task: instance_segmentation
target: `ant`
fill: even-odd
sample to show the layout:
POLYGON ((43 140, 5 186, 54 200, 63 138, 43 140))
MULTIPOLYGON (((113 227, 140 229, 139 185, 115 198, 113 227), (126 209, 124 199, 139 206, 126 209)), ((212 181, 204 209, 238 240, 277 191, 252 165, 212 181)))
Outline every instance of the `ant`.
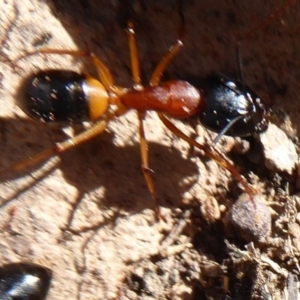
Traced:
POLYGON ((1 299, 26 299, 30 300, 32 299, 41 300, 45 299, 49 289, 51 281, 52 275, 52 271, 46 267, 36 264, 24 262, 17 263, 13 263, 1 266, 0 267, 0 291, 1 299))
POLYGON ((25 79, 21 85, 18 100, 19 107, 30 117, 40 122, 74 122, 91 121, 95 122, 93 126, 79 134, 46 150, 10 167, 2 172, 19 170, 55 155, 62 153, 75 146, 87 141, 104 132, 109 122, 125 114, 132 109, 137 112, 142 169, 150 194, 154 200, 157 213, 159 214, 158 201, 151 175, 148 158, 148 150, 144 127, 144 121, 148 111, 155 111, 163 124, 176 136, 186 141, 190 145, 203 151, 206 155, 228 171, 240 182, 251 201, 255 205, 253 196, 257 193, 240 174, 238 170, 220 153, 200 144, 177 128, 168 118, 186 119, 197 115, 204 127, 219 133, 215 143, 224 135, 237 136, 246 136, 265 131, 268 125, 266 108, 257 95, 247 86, 242 82, 232 80, 223 75, 216 76, 205 86, 199 88, 192 85, 186 81, 176 80, 161 82, 162 75, 170 62, 183 46, 183 42, 180 34, 174 44, 160 61, 156 67, 150 79, 148 87, 141 84, 139 61, 133 21, 129 21, 127 25, 127 31, 130 54, 132 75, 134 84, 131 88, 126 88, 115 85, 111 73, 101 60, 91 52, 67 50, 45 49, 34 51, 21 56, 17 60, 38 54, 70 55, 74 57, 89 59, 94 65, 99 75, 99 79, 86 75, 67 70, 51 70, 39 71, 25 79))
MULTIPOLYGON (((213 151, 195 141, 177 128, 168 118, 184 119, 196 115, 202 118, 204 126, 210 127, 211 119, 209 110, 204 108, 203 103, 208 94, 185 81, 175 80, 160 83, 163 73, 167 66, 183 45, 182 39, 178 38, 176 42, 158 64, 153 73, 148 86, 143 86, 141 82, 138 55, 135 37, 134 24, 130 20, 127 30, 130 52, 132 72, 134 84, 132 88, 119 87, 114 84, 112 76, 107 67, 92 52, 79 51, 46 49, 28 53, 19 59, 40 53, 45 54, 71 55, 77 57, 85 57, 91 60, 96 67, 100 80, 88 76, 65 70, 51 70, 39 71, 24 80, 19 90, 18 104, 25 113, 35 120, 45 122, 61 122, 96 121, 94 125, 80 134, 21 162, 11 166, 2 172, 19 170, 57 154, 61 153, 102 133, 110 121, 125 114, 132 109, 136 109, 139 125, 140 147, 143 173, 149 190, 155 202, 155 206, 158 212, 158 200, 151 176, 151 170, 149 166, 147 143, 144 128, 144 120, 148 111, 156 111, 159 118, 166 127, 178 137, 184 140, 192 146, 202 150, 207 156, 232 173, 235 178, 240 182, 251 199, 255 192, 232 164, 217 151, 213 151)), ((240 86, 222 77, 209 92, 219 93, 218 89, 223 89, 223 93, 232 103, 243 97, 243 117, 238 120, 244 123, 245 131, 257 131, 257 124, 265 121, 265 110, 261 103, 256 101, 259 97, 251 98, 254 93, 244 85, 243 92, 239 90, 240 86)), ((216 110, 221 111, 222 107, 215 106, 216 110)), ((236 108, 232 114, 235 119, 236 108)), ((232 134, 237 133, 233 129, 232 134)), ((212 94, 207 97, 214 97, 212 94)))

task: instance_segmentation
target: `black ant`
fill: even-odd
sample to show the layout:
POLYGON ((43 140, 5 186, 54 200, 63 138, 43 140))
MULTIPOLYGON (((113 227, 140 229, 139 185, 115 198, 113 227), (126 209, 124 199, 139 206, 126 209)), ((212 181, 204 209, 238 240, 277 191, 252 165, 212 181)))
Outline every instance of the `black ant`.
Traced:
POLYGON ((198 116, 203 126, 218 133, 217 141, 222 135, 239 136, 246 136, 261 132, 267 129, 267 111, 260 99, 253 91, 242 82, 230 80, 226 76, 222 75, 213 78, 208 85, 197 88, 186 81, 176 80, 161 82, 162 75, 168 65, 183 45, 180 35, 175 43, 157 65, 147 86, 141 85, 140 70, 133 22, 129 21, 127 27, 132 73, 134 84, 132 88, 126 88, 115 85, 109 69, 92 52, 48 49, 38 50, 21 56, 17 60, 37 54, 46 54, 69 55, 80 58, 87 57, 96 67, 100 80, 87 75, 65 70, 51 70, 39 71, 26 79, 22 83, 18 97, 19 105, 27 115, 36 120, 43 122, 61 122, 96 121, 92 127, 77 135, 21 162, 11 166, 2 172, 19 170, 42 160, 61 153, 102 133, 110 121, 125 114, 132 109, 136 110, 139 124, 140 147, 143 173, 149 190, 158 208, 158 201, 149 168, 147 142, 144 130, 144 120, 148 111, 156 111, 159 118, 166 127, 178 137, 184 140, 192 146, 201 150, 210 158, 229 171, 240 182, 252 201, 256 192, 240 174, 236 168, 222 155, 217 150, 213 151, 197 142, 185 134, 172 123, 168 118, 184 119, 194 116, 198 116))
POLYGON ((52 274, 51 270, 43 266, 35 264, 29 263, 22 262, 18 263, 13 263, 1 266, 0 267, 0 293, 1 299, 14 299, 41 300, 45 299, 49 289, 51 280, 52 274))

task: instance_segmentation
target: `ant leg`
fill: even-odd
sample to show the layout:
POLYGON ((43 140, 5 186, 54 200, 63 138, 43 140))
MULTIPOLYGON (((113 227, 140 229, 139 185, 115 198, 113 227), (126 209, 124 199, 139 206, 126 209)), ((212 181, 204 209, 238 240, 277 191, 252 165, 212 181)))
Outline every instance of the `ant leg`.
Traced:
POLYGON ((169 48, 168 52, 167 52, 156 67, 154 71, 150 80, 150 86, 156 86, 158 85, 165 70, 167 66, 173 58, 179 51, 183 45, 182 39, 178 38, 175 44, 169 48))
POLYGON ((183 44, 182 40, 185 33, 185 20, 184 15, 182 9, 182 2, 180 1, 178 5, 178 11, 181 22, 180 26, 178 30, 178 37, 176 42, 170 47, 168 51, 163 57, 156 67, 154 71, 150 80, 150 86, 157 86, 160 82, 163 73, 167 67, 170 62, 183 46, 183 44))
POLYGON ((144 120, 144 114, 139 112, 138 111, 139 126, 140 146, 141 157, 143 174, 147 184, 148 188, 153 199, 154 200, 155 208, 156 215, 160 218, 162 218, 162 216, 159 209, 159 202, 156 193, 152 178, 150 174, 150 172, 154 172, 150 169, 149 165, 148 148, 147 141, 145 135, 143 122, 144 120))
POLYGON ((140 69, 138 55, 137 47, 135 37, 135 32, 133 23, 130 20, 127 25, 127 31, 129 47, 130 52, 131 66, 132 74, 134 83, 138 86, 140 86, 141 82, 140 73, 140 69))
POLYGON ((38 50, 31 52, 27 53, 17 58, 15 61, 18 61, 27 57, 39 54, 45 54, 70 55, 76 57, 85 57, 92 61, 96 68, 101 81, 106 89, 109 91, 115 92, 118 88, 114 85, 112 76, 109 70, 99 58, 97 58, 95 54, 91 52, 87 51, 70 50, 50 49, 40 49, 42 50, 38 50))
MULTIPOLYGON (((142 168, 143 174, 147 184, 150 193, 154 201, 156 214, 158 217, 162 217, 159 210, 158 200, 153 182, 150 173, 152 171, 149 166, 148 147, 144 129, 144 122, 143 124, 145 118, 146 112, 137 112, 139 123, 140 148, 142 168)), ((133 80, 137 88, 141 85, 140 70, 138 56, 138 52, 136 44, 134 27, 131 21, 128 24, 127 32, 129 45, 131 62, 132 74, 133 80)))
POLYGON ((250 187, 247 182, 240 174, 236 168, 222 155, 217 151, 215 151, 216 153, 211 152, 210 150, 205 147, 189 137, 180 130, 170 121, 161 113, 157 112, 158 116, 165 126, 173 133, 178 137, 184 140, 191 145, 201 150, 205 153, 205 155, 212 159, 218 164, 222 167, 226 169, 240 182, 243 187, 245 191, 249 196, 254 205, 255 205, 253 198, 253 197, 257 192, 254 188, 250 187))
POLYGON ((108 114, 102 119, 94 124, 91 128, 63 142, 56 144, 53 148, 47 149, 27 159, 13 165, 1 171, 0 176, 8 172, 15 171, 19 171, 23 169, 31 166, 41 161, 51 157, 58 154, 62 153, 75 146, 83 143, 101 134, 106 128, 108 124, 111 120, 117 116, 124 114, 126 112, 122 111, 122 107, 115 111, 108 114))

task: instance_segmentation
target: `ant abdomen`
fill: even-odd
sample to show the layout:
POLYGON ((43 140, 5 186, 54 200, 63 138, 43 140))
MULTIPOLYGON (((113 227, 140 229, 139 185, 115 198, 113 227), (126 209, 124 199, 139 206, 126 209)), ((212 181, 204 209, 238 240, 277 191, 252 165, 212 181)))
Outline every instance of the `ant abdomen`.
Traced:
POLYGON ((268 126, 267 115, 267 111, 260 99, 248 86, 238 81, 234 81, 223 75, 219 74, 210 77, 202 89, 203 93, 202 108, 198 115, 203 126, 212 131, 219 133, 221 132, 226 135, 237 137, 247 136, 262 132, 266 130, 268 126))
POLYGON ((109 101, 109 97, 103 85, 97 80, 91 77, 71 71, 61 70, 48 70, 46 71, 40 71, 30 76, 23 81, 16 97, 20 107, 27 115, 36 120, 44 122, 69 122, 92 121, 97 119, 103 115, 107 109, 109 101))

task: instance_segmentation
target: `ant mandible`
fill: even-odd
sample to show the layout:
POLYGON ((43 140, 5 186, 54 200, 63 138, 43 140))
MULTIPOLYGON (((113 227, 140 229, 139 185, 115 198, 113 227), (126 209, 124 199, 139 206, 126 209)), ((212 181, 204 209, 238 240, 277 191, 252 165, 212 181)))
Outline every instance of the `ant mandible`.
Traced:
POLYGON ((100 81, 90 76, 64 70, 52 70, 40 71, 25 79, 21 85, 18 99, 20 108, 33 119, 44 122, 79 121, 96 121, 92 127, 77 135, 21 162, 11 166, 2 172, 19 170, 55 155, 59 154, 100 134, 105 130, 110 121, 125 114, 132 109, 136 110, 139 124, 140 148, 143 173, 149 190, 158 210, 158 200, 150 173, 147 144, 144 128, 144 120, 148 111, 155 111, 162 122, 171 132, 191 145, 201 150, 210 158, 229 171, 241 184, 251 200, 254 204, 253 196, 256 192, 240 174, 236 168, 222 155, 217 150, 213 151, 197 142, 178 129, 168 118, 182 119, 198 115, 203 126, 218 132, 220 136, 225 134, 233 136, 243 136, 263 131, 267 128, 266 109, 258 97, 244 84, 240 82, 235 82, 222 75, 215 78, 208 87, 199 89, 185 81, 177 80, 161 82, 162 75, 169 63, 183 46, 182 40, 179 36, 175 43, 157 65, 152 75, 148 86, 143 86, 141 82, 137 47, 133 22, 129 21, 127 30, 130 53, 132 74, 134 84, 132 88, 126 88, 115 85, 109 69, 91 52, 80 51, 47 49, 35 51, 21 56, 17 60, 37 54, 46 54, 69 55, 80 58, 85 57, 91 60, 97 70, 100 81))

